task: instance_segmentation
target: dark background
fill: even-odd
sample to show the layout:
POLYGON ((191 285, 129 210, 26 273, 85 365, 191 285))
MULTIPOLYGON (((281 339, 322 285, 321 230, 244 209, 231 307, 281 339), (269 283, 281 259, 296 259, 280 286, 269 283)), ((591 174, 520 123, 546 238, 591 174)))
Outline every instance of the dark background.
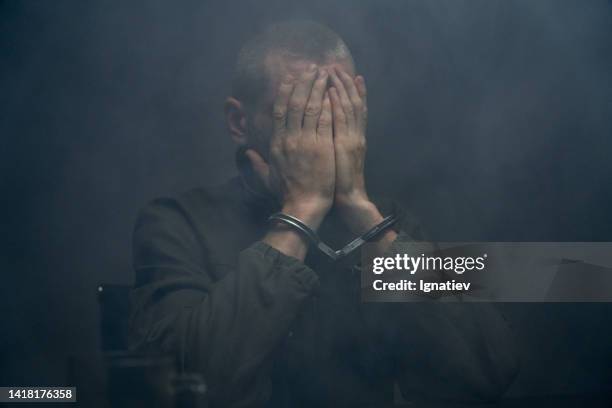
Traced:
MULTIPOLYGON (((397 195, 440 240, 543 241, 611 241, 612 161, 612 1, 523 0, 365 1, 346 0, 209 2, 197 1, 6 1, 0 1, 0 139, 2 280, 0 286, 0 385, 60 385, 66 383, 67 357, 73 354, 94 362, 99 354, 98 308, 95 289, 99 282, 131 284, 130 237, 137 210, 153 197, 175 193, 195 186, 219 182, 234 174, 233 148, 223 126, 222 103, 228 93, 232 61, 242 41, 267 22, 290 17, 310 17, 330 25, 346 39, 368 84, 370 111, 368 174, 370 191, 397 195)), ((572 393, 601 390, 612 386, 612 309, 606 305, 505 305, 509 317, 516 328, 524 355, 522 373, 509 395, 572 393)))

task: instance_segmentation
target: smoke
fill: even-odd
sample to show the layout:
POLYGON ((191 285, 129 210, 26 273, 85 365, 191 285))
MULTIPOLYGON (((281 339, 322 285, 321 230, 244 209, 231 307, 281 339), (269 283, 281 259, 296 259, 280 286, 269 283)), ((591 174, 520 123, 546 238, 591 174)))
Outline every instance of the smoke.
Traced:
POLYGON ((97 306, 93 289, 100 282, 131 283, 130 236, 137 209, 154 197, 176 193, 194 186, 219 182, 233 174, 233 149, 223 124, 222 103, 229 90, 230 68, 239 45, 259 26, 283 18, 313 18, 329 25, 345 38, 368 85, 370 110, 368 177, 371 192, 396 196, 416 213, 435 238, 446 240, 609 240, 612 163, 607 154, 612 147, 612 8, 609 1, 540 0, 536 1, 447 0, 431 1, 288 1, 203 2, 194 0, 177 3, 155 1, 137 4, 126 2, 2 2, 0 20, 2 59, 3 118, 0 122, 4 195, 6 270, 2 297, 9 311, 7 335, 1 342, 6 379, 25 378, 27 383, 48 382, 63 375, 62 360, 70 353, 92 354, 97 348, 97 306))

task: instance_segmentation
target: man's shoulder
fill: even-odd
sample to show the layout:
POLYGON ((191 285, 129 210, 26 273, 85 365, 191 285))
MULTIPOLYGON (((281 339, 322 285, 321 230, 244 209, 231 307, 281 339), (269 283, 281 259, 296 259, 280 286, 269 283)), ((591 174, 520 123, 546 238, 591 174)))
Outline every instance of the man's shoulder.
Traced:
POLYGON ((176 195, 175 199, 179 202, 187 206, 194 206, 198 208, 204 207, 208 208, 238 201, 240 197, 241 186, 239 177, 234 177, 222 183, 193 188, 176 195))
POLYGON ((214 217, 221 211, 226 209, 239 201, 240 197, 238 183, 236 178, 232 178, 226 182, 214 185, 196 187, 180 193, 156 198, 150 201, 142 207, 139 214, 138 221, 140 223, 152 217, 158 219, 181 219, 198 224, 197 221, 205 218, 214 217))
POLYGON ((136 263, 157 262, 170 259, 188 259, 200 266, 204 261, 228 265, 235 261, 238 252, 254 241, 254 236, 250 222, 249 213, 245 211, 244 192, 241 188, 240 180, 231 179, 223 184, 194 188, 174 196, 159 198, 152 201, 142 209, 137 219, 134 230, 133 241, 136 263))

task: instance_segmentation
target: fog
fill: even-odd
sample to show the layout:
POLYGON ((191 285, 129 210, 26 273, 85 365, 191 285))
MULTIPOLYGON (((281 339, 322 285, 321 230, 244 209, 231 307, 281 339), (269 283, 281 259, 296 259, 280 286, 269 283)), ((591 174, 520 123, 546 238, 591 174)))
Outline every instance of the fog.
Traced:
MULTIPOLYGON (((0 290, 4 329, 0 341, 0 384, 63 384, 68 354, 93 356, 100 345, 95 287, 99 282, 132 283, 130 255, 131 232, 138 209, 154 197, 169 195, 200 185, 218 183, 235 174, 232 144, 225 130, 222 107, 228 92, 233 58, 243 41, 268 22, 289 18, 310 18, 327 24, 345 38, 368 85, 369 116, 367 176, 371 193, 396 196, 420 218, 426 227, 438 240, 610 241, 612 191, 612 1, 523 0, 519 1, 464 0, 414 1, 283 1, 205 2, 192 0, 179 2, 0 1, 0 67, 1 77, 0 155, 2 174, 2 235, 4 281, 0 290)), ((526 311, 509 312, 523 325, 522 345, 528 352, 527 365, 546 367, 519 380, 515 394, 599 388, 609 379, 612 353, 608 348, 611 324, 603 307, 565 305, 553 313, 545 307, 532 314, 542 319, 525 321, 526 311), (567 346, 578 351, 564 361, 542 363, 533 351, 547 350, 550 358, 559 360, 567 346), (541 321, 545 322, 554 339, 543 340, 541 321), (588 340, 591 330, 597 330, 602 341, 588 340)))

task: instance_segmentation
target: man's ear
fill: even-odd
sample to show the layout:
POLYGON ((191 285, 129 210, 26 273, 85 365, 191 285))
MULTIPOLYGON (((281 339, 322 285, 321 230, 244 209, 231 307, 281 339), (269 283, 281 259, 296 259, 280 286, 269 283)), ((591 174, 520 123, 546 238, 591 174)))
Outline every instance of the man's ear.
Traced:
POLYGON ((244 146, 248 143, 247 122, 247 115, 243 103, 233 97, 228 97, 225 102, 224 108, 226 124, 233 140, 238 146, 244 146))

